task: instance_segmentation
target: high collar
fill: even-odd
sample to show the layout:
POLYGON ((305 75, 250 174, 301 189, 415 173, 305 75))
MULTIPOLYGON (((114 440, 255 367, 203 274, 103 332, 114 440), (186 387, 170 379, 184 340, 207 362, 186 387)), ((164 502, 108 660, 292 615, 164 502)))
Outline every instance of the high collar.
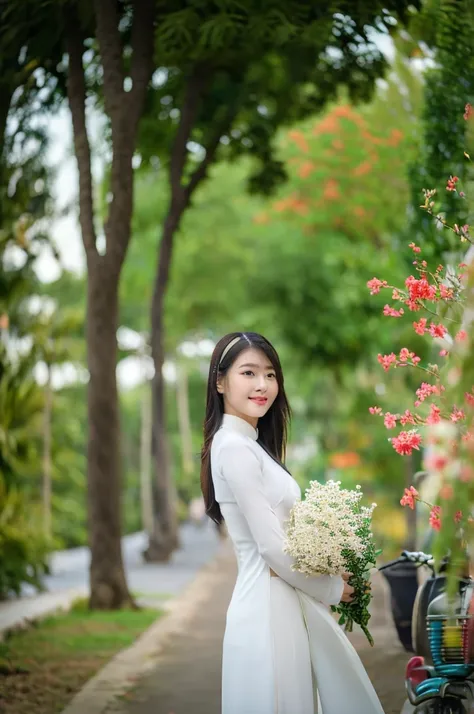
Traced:
POLYGON ((258 438, 258 429, 255 429, 253 426, 243 419, 234 415, 224 414, 222 422, 222 428, 223 428, 238 432, 245 436, 249 437, 256 441, 258 438))

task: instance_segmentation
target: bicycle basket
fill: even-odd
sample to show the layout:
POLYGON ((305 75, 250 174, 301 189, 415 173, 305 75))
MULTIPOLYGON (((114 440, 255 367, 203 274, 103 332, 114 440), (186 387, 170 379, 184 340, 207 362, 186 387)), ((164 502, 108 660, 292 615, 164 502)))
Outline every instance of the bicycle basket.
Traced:
POLYGON ((454 677, 467 677, 474 672, 474 660, 471 653, 471 643, 472 637, 471 633, 473 622, 472 615, 455 615, 450 618, 439 615, 427 615, 428 636, 433 663, 436 670, 441 676, 454 677))

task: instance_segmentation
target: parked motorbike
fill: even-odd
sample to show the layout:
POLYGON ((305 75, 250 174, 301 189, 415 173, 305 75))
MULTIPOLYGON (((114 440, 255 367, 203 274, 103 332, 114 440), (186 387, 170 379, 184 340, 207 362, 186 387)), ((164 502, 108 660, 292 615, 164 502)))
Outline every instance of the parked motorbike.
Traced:
POLYGON ((433 557, 427 553, 404 551, 399 558, 380 567, 390 586, 394 619, 400 641, 407 651, 412 651, 414 655, 407 664, 405 682, 407 696, 412 708, 404 707, 403 712, 410 710, 414 714, 474 714, 474 581, 468 576, 458 579, 454 607, 449 608, 446 590, 446 559, 436 571, 433 557), (421 567, 429 568, 430 575, 421 585, 417 585, 416 570, 421 567))

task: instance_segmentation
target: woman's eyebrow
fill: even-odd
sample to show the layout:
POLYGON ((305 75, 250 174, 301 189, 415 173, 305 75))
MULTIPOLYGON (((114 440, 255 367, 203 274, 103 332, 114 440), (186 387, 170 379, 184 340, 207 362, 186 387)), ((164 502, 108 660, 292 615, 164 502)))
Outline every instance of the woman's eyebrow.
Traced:
MULTIPOLYGON (((244 363, 246 364, 239 365, 239 369, 244 367, 248 367, 259 368, 260 366, 259 364, 253 363, 244 363)), ((267 370, 273 370, 274 372, 274 369, 272 365, 267 365, 263 368, 267 370)))

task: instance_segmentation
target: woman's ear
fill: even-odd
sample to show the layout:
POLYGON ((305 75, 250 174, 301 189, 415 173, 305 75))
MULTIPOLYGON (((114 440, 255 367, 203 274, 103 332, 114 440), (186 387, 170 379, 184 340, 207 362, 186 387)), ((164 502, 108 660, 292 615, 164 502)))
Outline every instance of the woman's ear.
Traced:
POLYGON ((222 376, 219 376, 216 384, 218 393, 222 394, 224 393, 223 378, 222 376))

